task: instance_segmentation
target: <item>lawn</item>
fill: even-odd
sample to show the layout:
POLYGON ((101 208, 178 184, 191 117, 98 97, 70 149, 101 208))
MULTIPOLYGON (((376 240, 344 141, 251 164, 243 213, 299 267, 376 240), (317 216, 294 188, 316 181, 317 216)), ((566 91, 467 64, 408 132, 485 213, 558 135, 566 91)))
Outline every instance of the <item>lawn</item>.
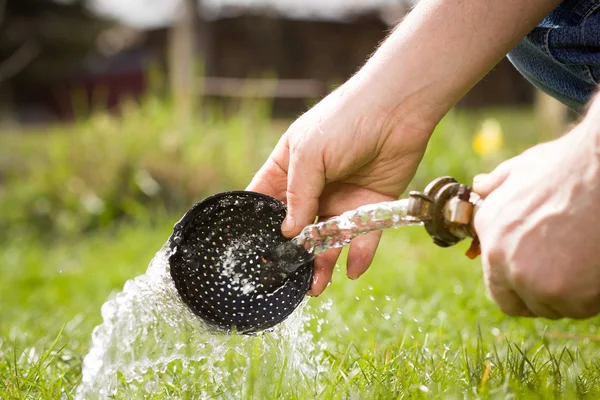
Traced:
MULTIPOLYGON (((127 374, 119 374, 117 398, 443 398, 600 398, 600 334, 597 330, 600 320, 556 322, 509 318, 499 312, 484 290, 479 261, 465 258, 467 242, 448 249, 436 248, 420 226, 386 232, 371 268, 359 281, 346 280, 342 258, 331 285, 320 298, 310 298, 301 314, 279 332, 251 338, 215 338, 186 328, 187 348, 177 350, 190 359, 173 361, 155 371, 140 372, 141 381, 130 381, 127 374)), ((151 259, 170 235, 173 224, 191 203, 191 197, 210 194, 191 190, 189 196, 151 201, 135 193, 117 205, 130 205, 113 214, 84 214, 69 198, 49 197, 52 189, 60 192, 60 176, 74 175, 78 167, 93 175, 87 160, 61 163, 61 172, 49 171, 56 181, 30 180, 37 168, 28 165, 20 175, 10 171, 4 175, 22 177, 6 181, 0 195, 0 216, 5 224, 0 247, 0 398, 73 398, 81 379, 82 360, 90 348, 92 329, 102 322, 100 308, 107 298, 121 290, 126 281, 144 273, 151 259), (37 204, 26 196, 48 201, 49 213, 71 207, 70 223, 35 225, 37 221, 25 219, 31 211, 19 205, 37 204)), ((453 114, 440 125, 413 186, 418 187, 439 175, 451 174, 464 181, 538 140, 530 114, 510 111, 488 111, 502 126, 505 146, 489 154, 476 154, 471 147, 472 139, 484 116, 453 114)), ((22 140, 13 135, 0 152, 0 166, 11 164, 6 160, 25 159, 48 144, 34 135, 22 140)), ((219 186, 212 186, 208 192, 241 187, 253 169, 228 165, 219 186)), ((248 164, 256 168, 277 136, 265 133, 264 143, 245 138, 261 149, 248 164)), ((221 138, 221 132, 244 131, 241 121, 204 123, 221 138)), ((158 328, 152 326, 156 347, 166 352, 172 339, 158 328)), ((179 166, 185 169, 202 157, 186 152, 179 166)), ((138 161, 147 167, 150 159, 162 162, 159 153, 150 157, 137 149, 138 161)), ((98 132, 105 129, 86 122, 72 129, 98 132)), ((154 354, 157 350, 151 347, 139 350, 140 354, 154 354)), ((217 139, 206 132, 200 143, 217 139)), ((102 190, 108 183, 88 183, 102 190)), ((278 129, 261 125, 264 132, 278 129)), ((51 138, 56 149, 61 139, 51 138)), ((119 132, 129 125, 117 125, 119 132)), ((191 326, 185 316, 181 322, 191 326)), ((237 144, 241 137, 232 135, 237 144)))

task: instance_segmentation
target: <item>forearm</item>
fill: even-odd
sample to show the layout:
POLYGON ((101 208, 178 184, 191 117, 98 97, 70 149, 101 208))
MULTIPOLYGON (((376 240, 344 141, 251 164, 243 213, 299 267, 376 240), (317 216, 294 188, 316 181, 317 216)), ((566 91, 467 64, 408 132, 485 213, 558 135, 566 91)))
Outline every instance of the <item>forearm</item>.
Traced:
POLYGON ((593 126, 600 127, 600 89, 591 101, 589 105, 587 114, 586 115, 586 119, 590 119, 593 126))
POLYGON ((598 177, 600 180, 600 89, 590 103, 587 113, 582 123, 586 125, 586 129, 585 129, 592 138, 592 148, 594 151, 596 157, 595 158, 598 166, 597 170, 599 175, 598 177))
POLYGON ((422 0, 390 36, 353 79, 353 88, 363 87, 370 92, 369 96, 384 98, 385 103, 398 118, 413 116, 437 123, 447 111, 546 15, 559 4, 560 0, 422 0))

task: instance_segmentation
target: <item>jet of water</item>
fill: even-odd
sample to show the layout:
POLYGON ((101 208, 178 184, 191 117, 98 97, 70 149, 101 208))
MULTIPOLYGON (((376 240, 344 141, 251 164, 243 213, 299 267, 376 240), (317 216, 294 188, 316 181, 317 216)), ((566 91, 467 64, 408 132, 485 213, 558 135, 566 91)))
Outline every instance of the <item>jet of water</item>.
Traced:
POLYGON ((395 201, 383 202, 366 205, 319 223, 306 226, 298 236, 274 249, 269 256, 270 265, 288 274, 292 273, 301 265, 311 260, 317 255, 330 249, 342 247, 348 244, 356 237, 376 231, 392 228, 415 225, 422 225, 422 221, 408 215, 409 198, 395 201))
POLYGON ((198 398, 211 398, 217 395, 227 398, 235 398, 267 388, 271 391, 273 382, 284 376, 288 378, 282 382, 284 391, 286 382, 298 382, 291 375, 306 376, 305 382, 320 385, 318 378, 327 367, 321 351, 305 327, 310 318, 303 312, 306 302, 285 322, 270 332, 254 336, 228 335, 213 333, 181 300, 168 271, 169 246, 164 246, 153 259, 146 273, 127 282, 123 290, 104 304, 101 309, 103 322, 93 330, 91 349, 83 360, 82 381, 76 392, 76 399, 105 399, 124 391, 156 392, 157 388, 171 381, 181 390, 189 389, 198 398), (265 378, 252 377, 257 367, 265 378))

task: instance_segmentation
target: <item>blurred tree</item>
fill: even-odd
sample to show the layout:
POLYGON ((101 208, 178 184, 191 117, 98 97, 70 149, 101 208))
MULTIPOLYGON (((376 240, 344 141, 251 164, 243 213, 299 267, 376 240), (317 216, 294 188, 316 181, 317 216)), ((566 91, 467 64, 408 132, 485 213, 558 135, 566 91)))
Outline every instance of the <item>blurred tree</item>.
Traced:
POLYGON ((86 9, 83 0, 0 0, 0 81, 5 81, 21 72, 27 72, 34 75, 39 74, 46 77, 55 73, 64 73, 65 66, 74 58, 80 58, 95 48, 95 43, 98 33, 107 27, 107 23, 90 14, 86 9), (32 70, 27 70, 29 67, 36 67, 32 70))
POLYGON ((85 0, 0 0, 0 109, 3 117, 10 113, 14 87, 19 86, 52 82, 73 73, 79 62, 88 54, 95 50, 98 33, 108 26, 108 22, 103 21, 92 15, 85 9, 85 0))

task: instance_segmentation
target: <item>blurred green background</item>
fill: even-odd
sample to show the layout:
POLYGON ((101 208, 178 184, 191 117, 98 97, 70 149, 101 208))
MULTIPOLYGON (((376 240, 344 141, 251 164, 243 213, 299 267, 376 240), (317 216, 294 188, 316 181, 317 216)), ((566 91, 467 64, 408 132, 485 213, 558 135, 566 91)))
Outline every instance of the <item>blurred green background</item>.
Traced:
MULTIPOLYGON (((351 6, 339 1, 307 2, 300 17, 284 7, 268 12, 251 1, 231 8, 208 1, 157 2, 154 9, 132 1, 129 11, 110 1, 43 2, 7 0, 0 29, 0 56, 12 62, 0 65, 0 398, 73 398, 81 376, 81 359, 88 352, 93 328, 100 322, 100 307, 109 296, 122 288, 125 281, 145 272, 150 260, 169 236, 173 225, 194 203, 220 191, 244 189, 294 118, 354 72, 410 7, 400 0, 392 13, 383 2, 359 2, 351 6)), ((323 297, 310 300, 311 311, 320 322, 311 331, 329 365, 322 393, 313 393, 310 383, 294 376, 289 385, 274 391, 269 382, 258 381, 241 394, 211 389, 219 398, 564 398, 600 396, 598 320, 553 322, 512 319, 501 314, 485 293, 479 263, 463 257, 467 242, 451 249, 436 248, 421 227, 386 232, 371 269, 356 283, 344 279, 344 257, 323 297)), ((422 190, 432 179, 449 174, 464 183, 535 144, 552 138, 566 129, 566 111, 535 91, 504 60, 439 123, 410 189, 422 190)), ((116 398, 196 398, 199 387, 172 384, 187 376, 169 369, 161 387, 149 393, 129 382, 132 392, 120 392, 116 398)), ((205 385, 200 368, 196 385, 205 385)))
MULTIPOLYGON (((2 179, 0 190, 0 235, 4 240, 23 235, 46 240, 79 239, 81 234, 98 230, 111 230, 123 222, 156 221, 182 214, 194 203, 214 193, 234 189, 244 189, 292 120, 271 119, 268 102, 248 102, 233 114, 225 115, 218 107, 207 104, 184 126, 177 121, 172 104, 152 96, 140 104, 129 104, 118 118, 102 112, 67 126, 61 125, 3 133, 0 154, 0 172, 2 179)), ((525 109, 499 109, 474 111, 453 111, 438 126, 411 188, 422 190, 429 181, 439 176, 450 175, 468 184, 476 173, 489 171, 502 160, 518 153, 541 138, 531 111, 525 109)))

